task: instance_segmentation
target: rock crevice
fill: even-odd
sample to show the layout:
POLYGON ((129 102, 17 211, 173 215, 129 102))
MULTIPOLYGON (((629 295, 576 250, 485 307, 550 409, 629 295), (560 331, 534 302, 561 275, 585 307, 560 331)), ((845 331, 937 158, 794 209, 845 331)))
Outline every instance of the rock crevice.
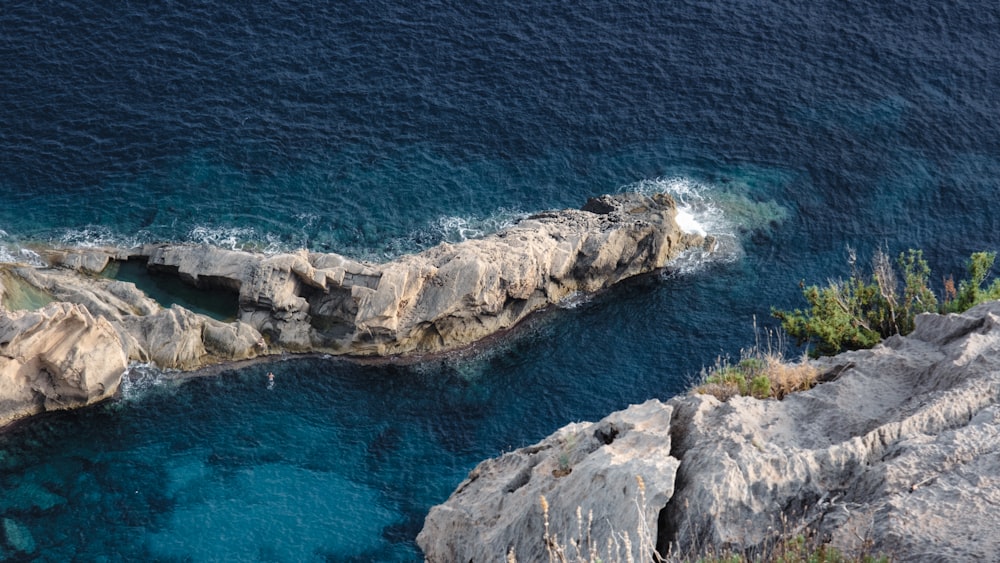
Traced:
MULTIPOLYGON (((597 507, 621 530, 650 536, 646 543, 632 541, 634 560, 649 559, 652 545, 675 556, 690 556, 708 549, 762 555, 780 534, 793 535, 805 528, 842 550, 855 553, 864 548, 900 559, 975 560, 1000 552, 993 524, 1000 516, 1000 330, 1000 302, 992 302, 958 315, 920 315, 916 329, 909 337, 897 337, 873 349, 820 360, 817 367, 840 374, 809 391, 793 394, 780 401, 735 397, 724 403, 710 396, 681 396, 664 403, 652 401, 614 414, 598 424, 571 424, 541 442, 544 461, 535 463, 541 468, 557 464, 560 444, 586 427, 599 443, 609 427, 623 428, 617 417, 645 418, 608 444, 599 446, 562 478, 534 469, 529 483, 513 492, 494 486, 518 474, 528 454, 520 450, 481 464, 445 504, 432 509, 418 540, 429 561, 498 559, 513 548, 521 561, 546 557, 539 528, 538 494, 549 496, 552 532, 565 540, 576 536, 577 524, 566 513, 585 503, 597 507), (652 508, 661 507, 657 520, 636 521, 636 492, 628 488, 638 475, 647 485, 646 498, 652 508)), ((590 532, 595 541, 606 542, 611 532, 607 526, 590 532)))

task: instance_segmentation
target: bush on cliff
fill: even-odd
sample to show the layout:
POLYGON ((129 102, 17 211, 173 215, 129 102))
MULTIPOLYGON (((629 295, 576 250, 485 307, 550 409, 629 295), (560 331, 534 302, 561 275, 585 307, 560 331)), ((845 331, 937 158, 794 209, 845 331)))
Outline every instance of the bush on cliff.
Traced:
POLYGON ((780 400, 790 393, 810 389, 816 382, 819 370, 810 364, 805 354, 797 361, 784 359, 786 347, 783 333, 766 329, 763 334, 758 329, 754 318, 755 345, 742 349, 739 361, 734 364, 728 358, 718 357, 712 367, 703 368, 692 392, 700 394, 711 394, 723 402, 734 396, 752 396, 759 399, 775 398, 780 400))
POLYGON ((759 399, 775 398, 780 400, 790 393, 809 389, 815 384, 819 371, 805 360, 796 362, 785 360, 781 354, 761 351, 756 348, 742 351, 742 359, 734 365, 724 358, 717 358, 714 366, 702 370, 699 383, 693 389, 694 393, 713 395, 721 401, 725 401, 734 396, 752 396, 759 399))
POLYGON ((796 340, 798 345, 809 344, 813 355, 831 355, 847 350, 870 348, 885 338, 898 334, 905 335, 913 330, 915 317, 924 312, 962 312, 982 302, 1000 298, 1000 279, 984 287, 996 257, 996 252, 978 252, 972 254, 967 264, 968 279, 962 280, 957 289, 951 277, 944 281, 943 299, 939 300, 930 286, 930 270, 920 250, 911 249, 897 258, 896 263, 901 272, 902 282, 888 257, 881 249, 874 255, 870 273, 865 274, 857 268, 856 255, 851 250, 849 262, 853 273, 847 281, 831 281, 825 288, 814 285, 803 288, 803 294, 810 307, 791 311, 772 309, 772 315, 780 320, 785 331, 796 340))

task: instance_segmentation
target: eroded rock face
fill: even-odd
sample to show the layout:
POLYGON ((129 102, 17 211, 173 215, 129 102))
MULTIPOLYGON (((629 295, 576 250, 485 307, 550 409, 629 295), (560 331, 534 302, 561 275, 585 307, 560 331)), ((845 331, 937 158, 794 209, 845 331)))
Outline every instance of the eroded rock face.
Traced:
MULTIPOLYGON (((636 474, 651 482, 651 468, 662 467, 658 482, 674 481, 666 502, 650 507, 663 512, 656 535, 663 551, 669 543, 674 554, 692 554, 707 548, 765 553, 776 532, 796 533, 802 524, 843 550, 856 553, 863 545, 901 560, 986 560, 1000 551, 1000 538, 993 532, 1000 513, 1000 302, 994 301, 957 316, 921 315, 911 336, 893 338, 874 349, 843 354, 820 362, 820 366, 841 373, 837 379, 779 401, 738 397, 723 403, 709 396, 681 396, 662 405, 642 406, 662 412, 657 431, 633 434, 636 443, 628 449, 617 439, 618 452, 604 463, 620 475, 636 474)), ((571 425, 539 444, 480 465, 443 506, 431 510, 418 541, 430 561, 453 560, 451 555, 471 553, 499 561, 508 545, 545 547, 537 525, 538 499, 497 493, 523 473, 526 460, 555 448, 563 434, 577 432, 585 426, 571 425)), ((605 496, 606 482, 594 477, 573 483, 577 488, 560 510, 569 510, 592 489, 605 501, 616 505, 605 510, 619 514, 635 507, 635 495, 605 496)), ((575 536, 576 523, 552 525, 559 537, 575 536)))
MULTIPOLYGON (((592 199, 582 210, 566 210, 535 215, 496 235, 457 244, 445 244, 383 264, 360 263, 335 254, 301 252, 269 256, 205 246, 177 245, 149 245, 125 251, 92 249, 48 251, 44 257, 69 270, 91 273, 114 259, 144 260, 151 271, 177 276, 193 286, 229 291, 238 295, 239 311, 233 311, 243 325, 236 332, 260 339, 249 331, 265 334, 270 351, 316 351, 363 356, 378 356, 442 352, 466 346, 492 334, 511 328, 531 313, 557 303, 575 293, 592 293, 606 288, 628 277, 657 270, 686 250, 706 245, 704 237, 683 233, 675 221, 675 203, 668 195, 621 194, 592 199)), ((201 323, 185 313, 162 314, 154 302, 120 282, 22 268, 18 275, 58 300, 83 304, 96 314, 121 322, 131 358, 152 359, 169 367, 190 368, 212 356, 198 349, 205 339, 201 323), (152 350, 157 340, 148 336, 156 331, 173 339, 172 350, 152 350)), ((256 354, 252 347, 226 351, 227 358, 256 354)))
POLYGON ((670 427, 671 407, 654 400, 613 414, 597 423, 571 424, 536 445, 479 464, 445 504, 433 508, 417 540, 430 561, 501 561, 512 551, 519 561, 548 561, 541 496, 545 496, 549 523, 556 542, 569 547, 571 539, 582 540, 585 555, 591 546, 610 561, 625 561, 629 552, 637 562, 655 546, 641 543, 643 538, 655 537, 658 514, 672 494, 678 461, 670 456, 670 427), (607 557, 607 538, 622 538, 628 533, 630 545, 619 539, 611 556, 607 557), (586 544, 588 527, 595 542, 586 544), (636 533, 640 530, 653 530, 653 535, 636 533))
POLYGON ((660 269, 685 250, 704 244, 702 237, 683 233, 676 224, 674 201, 665 195, 649 197, 634 193, 593 199, 583 210, 566 210, 535 215, 496 235, 457 244, 446 244, 384 264, 364 264, 337 255, 302 252, 263 257, 249 253, 212 248, 180 246, 147 246, 132 253, 148 259, 149 268, 174 273, 196 285, 229 289, 239 293, 240 319, 270 337, 271 342, 289 350, 312 350, 355 355, 389 355, 446 351, 464 346, 511 327, 531 313, 558 302, 575 292, 597 292, 627 277, 660 269))
POLYGON ((84 406, 111 396, 117 389, 127 365, 122 343, 116 331, 106 319, 92 315, 85 306, 55 302, 38 311, 7 313, 0 312, 0 425, 22 417, 46 411, 84 406))
MULTIPOLYGON (((0 265, 0 311, 5 301, 70 303, 91 315, 89 322, 115 334, 119 354, 132 361, 154 362, 161 367, 190 370, 214 363, 251 358, 261 354, 310 351, 361 356, 382 356, 442 352, 462 347, 514 326, 526 316, 578 292, 588 293, 602 290, 627 277, 657 270, 686 250, 706 245, 704 237, 682 233, 675 220, 675 204, 668 195, 621 194, 593 199, 583 209, 548 212, 526 218, 510 229, 485 238, 456 244, 446 244, 383 264, 360 263, 338 255, 305 252, 267 255, 194 245, 149 245, 132 249, 51 249, 38 251, 54 268, 38 268, 28 265, 0 265), (238 297, 233 322, 221 322, 175 305, 166 310, 132 284, 98 276, 112 261, 142 260, 153 273, 176 276, 195 287, 228 292, 238 297)), ((38 374, 12 382, 10 392, 32 398, 31 391, 13 389, 41 378, 38 374)), ((85 335, 64 331, 66 347, 85 335)), ((8 332, 11 342, 18 335, 11 324, 8 332)), ((88 356, 79 356, 78 361, 99 361, 88 356)), ((52 373, 57 380, 66 374, 52 373)))

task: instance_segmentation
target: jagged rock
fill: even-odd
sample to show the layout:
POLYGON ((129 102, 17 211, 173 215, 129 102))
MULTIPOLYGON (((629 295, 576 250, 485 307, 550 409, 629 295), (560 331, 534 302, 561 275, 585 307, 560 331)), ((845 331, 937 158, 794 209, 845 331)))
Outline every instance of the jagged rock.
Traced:
POLYGON ((137 317, 126 317, 122 322, 127 334, 135 340, 130 358, 142 362, 153 362, 160 366, 185 370, 194 369, 221 360, 239 360, 256 356, 260 333, 243 322, 224 323, 192 312, 180 306, 175 305, 168 309, 162 310, 153 315, 137 317))
MULTIPOLYGON (((916 330, 908 337, 895 337, 871 350, 853 352, 822 360, 819 366, 840 374, 837 379, 780 401, 735 397, 724 403, 710 396, 684 396, 656 406, 664 415, 657 432, 640 433, 630 450, 624 443, 606 466, 617 471, 656 456, 664 471, 657 477, 643 473, 643 479, 675 480, 668 501, 650 508, 663 511, 655 536, 663 551, 670 544, 674 554, 691 555, 707 549, 765 554, 777 534, 794 535, 804 527, 845 551, 855 553, 864 547, 903 560, 984 560, 1000 552, 1000 538, 993 532, 1000 510, 1000 302, 992 302, 958 315, 920 315, 916 330), (669 434, 667 449, 650 453, 669 434), (680 460, 675 479, 673 466, 661 458, 680 460)), ((522 474, 524 465, 503 460, 530 459, 542 447, 581 427, 573 424, 542 442, 480 466, 470 477, 443 506, 432 508, 418 541, 430 561, 452 560, 453 554, 482 554, 477 560, 502 560, 505 545, 494 538, 520 538, 519 542, 544 548, 537 522, 537 501, 496 493, 522 474)), ((627 494, 608 499, 610 514, 634 508, 635 499, 627 494)), ((589 489, 603 490, 603 482, 580 480, 575 498, 586 498, 589 489)), ((551 530, 560 537, 575 536, 575 522, 558 524, 551 530)))
POLYGON ((84 406, 111 396, 117 389, 122 375, 126 368, 126 360, 121 341, 116 331, 106 319, 94 316, 83 306, 65 303, 53 303, 37 311, 8 313, 0 311, 0 424, 5 424, 17 418, 46 411, 84 406))
POLYGON ((626 551, 637 561, 645 560, 641 553, 649 553, 653 546, 641 544, 643 538, 655 537, 659 511, 671 497, 678 461, 670 456, 670 407, 655 400, 613 414, 597 423, 573 423, 539 443, 479 464, 446 503, 432 509, 417 540, 430 561, 499 561, 512 551, 519 561, 547 561, 541 496, 545 496, 550 528, 556 535, 555 542, 568 547, 572 540, 581 540, 584 555, 592 547, 609 560, 627 560, 626 551), (629 534, 629 546, 620 539, 611 556, 607 556, 606 538, 622 538, 629 534), (587 536, 600 541, 587 545, 587 536), (652 529, 654 535, 636 532, 652 529))
MULTIPOLYGON (((48 253, 69 269, 98 269, 100 260, 109 257, 145 260, 149 269, 178 277, 196 287, 227 290, 238 294, 239 320, 268 337, 272 350, 311 351, 357 355, 386 355, 439 352, 466 346, 489 335, 511 328, 532 312, 554 304, 577 292, 596 293, 628 277, 662 268, 684 250, 705 244, 704 237, 683 233, 675 222, 676 210, 673 200, 665 195, 620 194, 591 200, 583 209, 537 214, 498 234, 457 244, 446 244, 384 264, 365 264, 336 255, 301 252, 271 256, 205 246, 177 245, 146 245, 129 251, 83 250, 78 260, 68 251, 48 253)), ((153 324, 164 323, 163 331, 177 338, 195 328, 160 312, 126 283, 70 276, 73 272, 51 273, 22 268, 18 275, 58 300, 80 303, 106 318, 148 317, 144 322, 126 322, 132 335, 123 339, 144 349, 145 355, 175 362, 168 367, 193 367, 201 354, 193 337, 184 336, 188 344, 177 344, 177 353, 154 354, 143 344, 153 324)))
POLYGON ((40 255, 51 265, 92 274, 98 274, 104 271, 112 260, 124 260, 128 255, 120 249, 108 248, 76 248, 71 250, 65 249, 49 249, 42 249, 40 255))
MULTIPOLYGON (((482 239, 443 245, 384 264, 361 263, 338 255, 300 252, 268 255, 197 245, 147 245, 132 249, 48 249, 39 252, 54 268, 40 268, 29 265, 0 265, 0 306, 11 291, 3 286, 16 284, 20 294, 30 289, 34 298, 19 301, 70 303, 106 334, 118 347, 112 358, 155 363, 164 368, 194 369, 216 362, 244 359, 267 353, 314 351, 361 356, 434 353, 456 349, 513 326, 533 312, 560 302, 575 293, 600 291, 625 278, 661 268, 685 250, 712 243, 701 236, 684 233, 677 224, 675 202, 667 195, 646 196, 632 193, 592 199, 583 209, 547 212, 524 219, 511 228, 482 239), (237 296, 236 321, 223 323, 176 305, 166 310, 131 283, 96 276, 113 260, 142 260, 153 273, 176 276, 194 287, 231 292, 237 296)), ((6 393, 26 405, 35 401, 36 377, 9 367, 20 379, 7 381, 6 393)), ((55 382, 70 377, 59 364, 46 365, 55 382)), ((79 351, 72 369, 89 368, 90 357, 79 351)), ((7 319, 26 319, 57 310, 47 308, 37 313, 12 313, 7 319)), ((11 344, 28 325, 7 324, 11 344)), ((78 345, 83 332, 64 334, 66 347, 78 345)), ((28 351, 20 363, 37 360, 28 351)), ((45 403, 57 404, 57 399, 46 395, 45 403)), ((118 385, 106 385, 109 394, 118 385)))
POLYGON ((440 246, 381 265, 359 263, 340 256, 301 252, 264 257, 245 252, 205 247, 154 245, 137 248, 131 256, 146 259, 151 269, 176 273, 189 283, 239 292, 239 319, 270 337, 271 343, 293 351, 316 350, 337 354, 380 355, 437 352, 458 348, 515 325, 530 313, 556 303, 574 293, 600 291, 625 278, 661 268, 685 250, 705 244, 703 237, 683 233, 675 222, 676 208, 672 199, 665 195, 619 194, 590 201, 585 210, 566 210, 535 215, 504 231, 486 238, 440 246))

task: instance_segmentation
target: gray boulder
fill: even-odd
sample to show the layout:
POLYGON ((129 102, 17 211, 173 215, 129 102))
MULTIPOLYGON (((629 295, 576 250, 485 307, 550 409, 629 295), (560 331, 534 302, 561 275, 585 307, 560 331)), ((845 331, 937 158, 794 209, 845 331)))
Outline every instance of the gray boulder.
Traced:
POLYGON ((673 410, 655 399, 611 415, 599 422, 571 424, 539 443, 484 462, 475 468, 445 504, 433 507, 417 540, 430 561, 501 561, 511 552, 520 561, 548 561, 545 521, 547 516, 553 549, 563 549, 573 561, 579 552, 586 556, 592 550, 607 561, 650 560, 660 510, 672 496, 678 461, 671 456, 670 418, 673 410))

